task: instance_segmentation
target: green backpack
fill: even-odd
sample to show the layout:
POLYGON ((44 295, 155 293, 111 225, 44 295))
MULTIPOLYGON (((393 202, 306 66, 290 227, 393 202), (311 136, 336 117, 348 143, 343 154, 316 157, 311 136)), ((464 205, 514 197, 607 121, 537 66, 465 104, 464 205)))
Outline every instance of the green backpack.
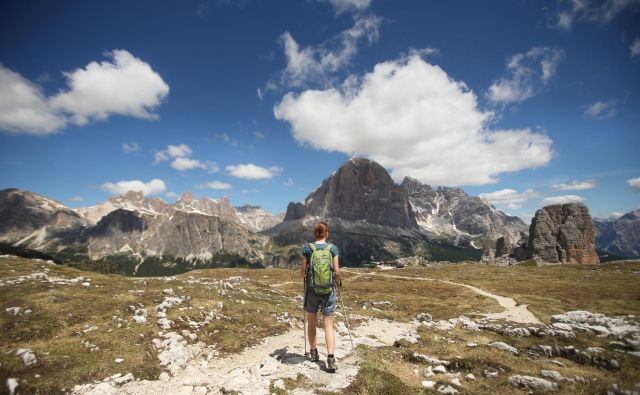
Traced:
POLYGON ((317 295, 327 295, 331 293, 334 285, 332 260, 333 262, 333 257, 330 250, 334 246, 330 243, 323 249, 318 249, 314 243, 309 243, 309 247, 312 252, 309 264, 309 288, 311 292, 317 295))

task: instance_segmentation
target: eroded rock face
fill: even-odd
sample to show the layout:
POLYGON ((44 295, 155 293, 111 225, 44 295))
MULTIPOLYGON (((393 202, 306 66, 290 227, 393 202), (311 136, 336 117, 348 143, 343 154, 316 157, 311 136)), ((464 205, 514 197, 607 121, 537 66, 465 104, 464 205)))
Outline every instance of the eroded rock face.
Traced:
POLYGON ((547 206, 537 211, 532 221, 529 232, 528 257, 539 257, 548 262, 561 263, 598 264, 599 259, 595 249, 595 233, 592 219, 587 207, 580 203, 570 203, 566 204, 547 206))
MULTIPOLYGON (((329 177, 322 182, 321 186, 311 193, 306 199, 304 205, 310 215, 326 218, 340 218, 344 220, 363 220, 369 223, 387 226, 418 229, 418 227, 406 191, 394 182, 386 170, 376 162, 367 159, 354 157, 348 161, 329 177)), ((288 206, 297 213, 287 213, 286 219, 296 219, 304 210, 299 205, 288 206)))
POLYGON ((469 195, 460 188, 440 187, 436 189, 410 177, 405 177, 401 185, 407 192, 419 227, 424 230, 440 238, 446 238, 451 244, 462 245, 471 243, 477 248, 483 249, 486 256, 497 257, 507 255, 520 239, 520 235, 527 232, 527 226, 520 218, 508 215, 497 209, 488 202, 478 197, 469 195), (497 241, 502 238, 501 246, 497 246, 497 241))
POLYGON ((599 249, 611 254, 627 258, 640 258, 640 209, 628 213, 615 220, 608 220, 594 219, 594 224, 596 232, 596 245, 599 249))

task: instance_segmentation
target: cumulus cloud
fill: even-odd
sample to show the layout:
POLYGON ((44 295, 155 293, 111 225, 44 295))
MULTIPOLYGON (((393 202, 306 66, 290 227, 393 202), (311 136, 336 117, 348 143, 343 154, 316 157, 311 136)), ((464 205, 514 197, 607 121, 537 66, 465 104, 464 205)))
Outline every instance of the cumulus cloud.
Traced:
POLYGON ((559 2, 560 5, 555 15, 554 27, 564 30, 571 30, 574 23, 577 20, 604 25, 609 23, 620 14, 626 11, 634 12, 640 4, 640 0, 565 0, 559 2))
POLYGON ((616 111, 616 104, 614 100, 607 101, 597 101, 587 107, 584 113, 584 117, 599 120, 610 118, 615 115, 616 111))
POLYGON ((210 173, 214 173, 219 171, 219 168, 215 162, 204 162, 197 159, 189 158, 193 151, 188 145, 184 144, 178 145, 168 145, 165 150, 157 151, 154 155, 154 164, 171 160, 170 166, 180 171, 185 171, 195 169, 202 169, 206 170, 210 173))
POLYGON ((145 195, 152 195, 161 193, 166 190, 166 184, 160 179, 154 179, 146 183, 142 181, 138 180, 119 181, 115 183, 109 182, 102 184, 101 188, 105 191, 114 194, 122 195, 129 191, 134 191, 141 192, 145 195))
POLYGON ((506 75, 502 77, 491 85, 487 91, 487 95, 490 100, 497 103, 508 103, 521 102, 537 94, 542 86, 546 85, 556 73, 558 64, 564 59, 564 51, 555 48, 543 47, 534 47, 527 52, 514 55, 508 60, 506 67, 506 75))
POLYGON ((217 190, 222 190, 231 189, 233 188, 231 184, 219 181, 215 180, 217 181, 212 181, 202 184, 198 185, 199 188, 203 188, 217 190))
POLYGON ((169 92, 169 87, 163 80, 159 74, 152 69, 150 65, 124 50, 116 50, 106 53, 112 61, 92 62, 84 68, 80 68, 74 71, 64 73, 69 89, 59 93, 48 100, 52 108, 70 115, 74 123, 83 125, 93 119, 102 120, 113 114, 124 115, 147 119, 156 119, 155 109, 160 105, 169 92))
POLYGON ((563 195, 561 196, 547 197, 543 199, 541 205, 543 206, 559 204, 572 203, 580 203, 585 200, 583 197, 575 195, 563 195))
POLYGON ((365 10, 370 7, 371 0, 317 0, 320 2, 326 3, 330 3, 333 8, 336 15, 340 15, 347 12, 360 12, 365 10))
POLYGON ((125 50, 115 50, 105 54, 111 59, 103 62, 91 62, 85 68, 63 73, 67 81, 67 88, 50 97, 46 97, 39 86, 26 79, 19 74, 0 65, 0 129, 13 133, 43 135, 57 132, 70 123, 84 125, 93 120, 103 120, 114 114, 147 119, 157 119, 155 111, 169 93, 169 87, 150 65, 125 50))
POLYGON ((629 186, 631 190, 635 192, 640 191, 640 177, 636 177, 638 178, 633 178, 626 181, 629 186))
POLYGON ((513 189, 503 189, 494 192, 486 193, 481 193, 479 197, 497 205, 504 205, 512 209, 518 209, 522 207, 522 203, 539 196, 539 195, 534 189, 527 189, 523 192, 519 192, 513 189))
POLYGON ((372 15, 355 17, 354 26, 342 32, 333 39, 316 46, 301 47, 289 32, 284 32, 280 38, 287 62, 287 66, 281 75, 281 85, 296 87, 304 87, 310 84, 319 84, 323 86, 329 85, 335 72, 349 65, 358 51, 357 45, 360 40, 366 38, 370 44, 378 40, 381 18, 372 15))
POLYGON ((0 129, 11 133, 18 134, 22 133, 36 135, 45 135, 57 132, 67 124, 66 118, 62 115, 51 110, 45 96, 40 87, 13 71, 0 64, 0 129))
POLYGON ((633 57, 640 56, 640 38, 636 38, 633 42, 629 48, 631 57, 633 57))
POLYGON ((569 183, 564 183, 554 184, 549 187, 553 191, 579 190, 585 190, 594 188, 597 186, 597 182, 593 179, 589 180, 579 181, 575 180, 569 183))
POLYGON ((140 149, 140 147, 138 143, 134 142, 132 143, 123 143, 122 145, 122 149, 125 153, 129 153, 138 152, 140 149))
POLYGON ((488 125, 493 115, 478 108, 476 95, 462 82, 455 81, 440 67, 427 63, 415 54, 407 58, 377 64, 373 71, 360 78, 352 76, 341 87, 324 90, 308 90, 299 94, 289 93, 274 108, 275 117, 290 123, 293 136, 298 142, 319 149, 367 156, 392 169, 392 175, 397 181, 407 174, 427 183, 443 185, 478 185, 496 182, 500 173, 544 166, 552 159, 552 140, 547 136, 527 129, 507 130, 491 130, 488 125))
POLYGON ((225 168, 229 174, 233 176, 238 178, 254 180, 261 179, 271 179, 281 171, 281 168, 275 166, 268 168, 261 167, 253 164, 240 164, 238 165, 230 165, 225 168))
POLYGON ((167 192, 166 191, 165 196, 168 198, 172 199, 176 199, 180 196, 176 193, 171 191, 167 192))

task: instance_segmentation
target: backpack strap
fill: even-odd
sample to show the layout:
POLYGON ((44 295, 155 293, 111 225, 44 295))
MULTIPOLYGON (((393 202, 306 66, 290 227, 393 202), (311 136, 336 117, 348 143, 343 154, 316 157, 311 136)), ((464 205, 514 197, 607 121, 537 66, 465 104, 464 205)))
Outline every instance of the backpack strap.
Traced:
POLYGON ((308 245, 312 252, 316 251, 317 249, 317 248, 315 244, 316 243, 308 243, 308 245))
POLYGON ((330 243, 329 242, 325 248, 329 250, 330 252, 333 247, 333 244, 330 243))

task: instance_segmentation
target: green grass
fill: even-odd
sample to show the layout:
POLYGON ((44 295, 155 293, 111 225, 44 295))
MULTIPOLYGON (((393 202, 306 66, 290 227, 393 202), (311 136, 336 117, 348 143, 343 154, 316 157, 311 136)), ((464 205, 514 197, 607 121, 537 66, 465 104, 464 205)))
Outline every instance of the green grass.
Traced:
MULTIPOLYGON (((33 260, 0 258, 0 282, 47 269, 50 276, 70 279, 80 276, 91 279, 91 286, 57 285, 36 281, 0 286, 0 384, 11 376, 20 379, 19 393, 48 394, 120 373, 133 373, 137 378, 156 379, 161 371, 151 340, 158 335, 155 308, 165 297, 163 290, 171 287, 176 295, 190 295, 191 300, 168 310, 168 318, 176 322, 174 330, 188 329, 197 335, 196 340, 215 347, 221 356, 235 353, 265 337, 285 332, 290 326, 275 319, 284 313, 300 318, 300 305, 294 298, 301 294, 302 286, 298 270, 278 269, 215 269, 197 270, 166 279, 162 277, 140 278, 101 274, 33 260), (24 367, 14 351, 19 348, 33 348, 38 360, 36 365, 24 367), (203 314, 215 309, 221 317, 196 331, 187 326, 188 320, 203 321, 203 314), (149 312, 147 324, 134 323, 129 305, 141 305, 149 312), (243 279, 222 295, 218 283, 239 275, 243 279), (16 306, 32 309, 31 315, 11 316, 4 309, 16 306), (88 341, 100 347, 98 352, 88 351, 81 341, 88 341), (113 316, 121 317, 130 323, 119 328, 113 316), (99 329, 81 335, 83 328, 96 325, 99 329), (115 358, 123 358, 124 362, 116 365, 115 358)), ((478 381, 468 382, 461 378, 466 393, 490 394, 498 392, 508 394, 524 393, 506 382, 510 374, 540 375, 540 369, 556 370, 566 376, 577 375, 596 380, 587 385, 562 383, 560 392, 580 394, 600 393, 612 383, 630 390, 640 375, 640 364, 636 357, 612 352, 608 347, 609 339, 584 335, 572 340, 556 338, 511 338, 488 331, 474 332, 458 329, 450 332, 421 328, 419 343, 375 349, 360 347, 361 371, 345 392, 352 394, 393 394, 436 393, 421 387, 425 366, 411 358, 414 351, 453 361, 455 370, 463 375, 473 373, 478 381), (591 346, 604 347, 608 357, 617 357, 622 370, 612 372, 558 358, 566 365, 561 368, 552 365, 549 358, 539 358, 528 355, 525 350, 534 344, 573 345, 581 349, 591 346), (485 346, 492 341, 503 341, 516 347, 522 352, 517 357, 485 346), (488 366, 504 369, 504 373, 494 380, 484 378, 483 371, 488 366), (480 347, 472 349, 465 346, 470 341, 479 343, 480 347)), ((580 309, 611 315, 640 313, 640 262, 591 266, 566 265, 550 266, 524 265, 501 267, 473 264, 456 264, 394 270, 383 273, 462 282, 529 304, 531 310, 545 321, 553 314, 580 309)), ((378 270, 352 270, 344 272, 343 296, 349 312, 363 316, 408 321, 424 311, 439 319, 501 311, 495 300, 480 296, 463 287, 436 281, 416 281, 371 275, 378 270), (390 305, 373 303, 387 300, 390 305)), ((313 385, 300 377, 295 380, 285 380, 287 390, 313 385)), ((428 379, 448 384, 448 377, 438 376, 428 379)))

